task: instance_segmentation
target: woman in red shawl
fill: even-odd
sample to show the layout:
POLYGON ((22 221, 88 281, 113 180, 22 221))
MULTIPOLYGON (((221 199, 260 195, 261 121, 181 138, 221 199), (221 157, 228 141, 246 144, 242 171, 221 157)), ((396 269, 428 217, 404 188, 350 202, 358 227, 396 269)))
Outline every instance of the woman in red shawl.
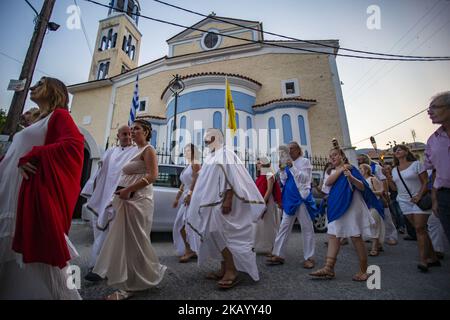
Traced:
POLYGON ((258 159, 256 164, 257 174, 256 184, 261 194, 264 198, 267 208, 256 225, 255 242, 255 251, 258 253, 263 253, 270 257, 272 251, 274 242, 280 225, 280 215, 278 209, 281 205, 281 190, 279 185, 275 178, 274 171, 271 166, 270 159, 264 156, 259 158, 258 159))
POLYGON ((68 262, 76 253, 67 236, 70 228, 72 216, 80 190, 80 182, 83 163, 84 139, 68 112, 68 94, 66 86, 57 79, 45 77, 30 89, 30 98, 39 106, 40 115, 32 125, 17 133, 5 157, 0 163, 0 250, 0 298, 53 299, 65 299, 80 298, 76 289, 68 288, 68 262))

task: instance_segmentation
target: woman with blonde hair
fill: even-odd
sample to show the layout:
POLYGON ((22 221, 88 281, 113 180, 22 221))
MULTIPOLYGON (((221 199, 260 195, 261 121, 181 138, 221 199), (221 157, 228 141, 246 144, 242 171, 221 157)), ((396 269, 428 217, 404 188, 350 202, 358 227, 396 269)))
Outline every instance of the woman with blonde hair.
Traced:
POLYGON ((326 262, 324 267, 310 274, 312 276, 318 278, 331 279, 335 278, 334 268, 341 245, 340 239, 350 237, 356 250, 359 262, 359 270, 351 279, 355 281, 365 281, 368 279, 367 268, 367 254, 364 242, 362 237, 372 237, 371 226, 374 222, 369 210, 368 205, 375 206, 376 199, 364 179, 356 168, 350 165, 343 151, 336 145, 330 152, 330 161, 333 167, 330 173, 324 180, 324 192, 329 194, 327 214, 328 222, 328 232, 329 236, 326 262))
POLYGON ((426 196, 427 191, 428 176, 421 163, 414 156, 406 145, 397 145, 393 148, 394 154, 394 163, 395 167, 392 171, 392 176, 388 181, 392 189, 398 191, 397 200, 403 213, 416 230, 419 253, 419 263, 417 266, 421 272, 427 272, 429 267, 441 265, 433 249, 432 244, 427 231, 427 225, 428 219, 431 213, 431 199, 430 202, 430 208, 427 210, 421 209, 418 205, 421 199, 426 196))
MULTIPOLYGON (((383 246, 385 235, 384 215, 384 211, 378 212, 375 208, 371 208, 370 212, 376 224, 372 225, 372 247, 369 253, 369 256, 378 256, 379 252, 383 250, 383 246)), ((359 166, 362 175, 365 179, 373 193, 380 199, 383 195, 384 188, 382 182, 372 175, 372 171, 370 165, 364 163, 359 166)), ((382 203, 380 201, 380 207, 382 207, 382 203)))
POLYGON ((17 133, 5 157, 0 163, 0 284, 0 299, 81 299, 76 289, 70 288, 67 269, 69 260, 77 254, 68 238, 73 212, 78 198, 83 164, 84 139, 68 112, 68 94, 66 86, 58 79, 43 77, 31 89, 30 98, 38 105, 40 113, 34 123, 17 133))
POLYGON ((161 264, 151 243, 150 236, 153 219, 154 204, 153 195, 153 183, 158 176, 158 167, 156 153, 149 143, 152 129, 150 123, 145 120, 137 119, 131 129, 131 135, 139 150, 137 154, 123 167, 122 172, 112 205, 115 210, 116 214, 92 272, 103 278, 107 278, 107 284, 120 290, 108 296, 106 300, 123 300, 132 297, 136 291, 142 291, 155 286, 161 282, 167 267, 161 264))

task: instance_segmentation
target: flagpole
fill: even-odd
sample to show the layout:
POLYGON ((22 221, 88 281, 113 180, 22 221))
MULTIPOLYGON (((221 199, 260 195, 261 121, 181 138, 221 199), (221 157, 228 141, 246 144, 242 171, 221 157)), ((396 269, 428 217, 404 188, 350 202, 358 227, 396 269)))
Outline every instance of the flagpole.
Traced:
POLYGON ((225 92, 224 98, 225 96, 224 105, 224 133, 223 131, 224 137, 224 144, 226 147, 227 139, 227 134, 226 136, 227 129, 226 131, 227 125, 227 121, 226 123, 227 115, 227 76, 225 76, 225 88, 224 92, 225 92))

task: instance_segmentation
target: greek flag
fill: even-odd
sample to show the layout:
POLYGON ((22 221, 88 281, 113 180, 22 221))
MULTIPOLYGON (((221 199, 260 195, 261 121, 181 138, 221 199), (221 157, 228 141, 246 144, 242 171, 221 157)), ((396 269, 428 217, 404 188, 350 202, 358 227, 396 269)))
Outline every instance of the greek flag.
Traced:
POLYGON ((135 120, 138 107, 139 107, 139 97, 138 79, 139 81, 138 74, 136 77, 135 88, 131 105, 130 111, 130 115, 128 123, 128 126, 132 127, 131 126, 135 120))

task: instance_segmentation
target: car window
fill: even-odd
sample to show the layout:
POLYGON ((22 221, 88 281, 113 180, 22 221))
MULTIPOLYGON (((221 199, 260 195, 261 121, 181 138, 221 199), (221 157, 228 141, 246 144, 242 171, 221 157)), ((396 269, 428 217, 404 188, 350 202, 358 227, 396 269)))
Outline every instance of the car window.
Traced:
POLYGON ((166 187, 175 188, 179 188, 181 184, 179 177, 181 172, 184 169, 180 167, 166 166, 159 166, 158 170, 159 172, 158 177, 154 184, 154 186, 166 187))

